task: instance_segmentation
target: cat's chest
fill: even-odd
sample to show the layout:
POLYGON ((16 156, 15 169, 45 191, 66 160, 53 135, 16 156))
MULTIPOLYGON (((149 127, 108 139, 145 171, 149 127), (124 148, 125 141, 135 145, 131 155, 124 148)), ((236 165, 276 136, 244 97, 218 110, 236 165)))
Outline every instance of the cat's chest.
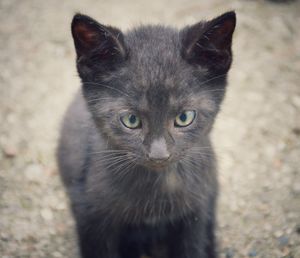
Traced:
POLYGON ((104 212, 114 217, 118 220, 122 220, 128 223, 144 223, 148 225, 152 225, 162 221, 179 218, 183 216, 191 211, 196 204, 194 196, 190 194, 189 187, 189 182, 184 181, 184 178, 175 171, 161 172, 151 172, 140 170, 130 172, 126 176, 120 177, 116 176, 114 177, 110 174, 99 174, 91 180, 90 185, 95 187, 89 188, 93 190, 93 196, 102 204, 100 208, 105 210, 104 212))
POLYGON ((178 177, 170 176, 166 181, 151 187, 145 187, 136 191, 132 189, 120 197, 121 193, 115 196, 115 200, 119 205, 119 214, 124 214, 123 218, 128 222, 132 221, 133 222, 145 223, 147 225, 154 225, 161 222, 178 218, 191 211, 191 207, 195 204, 192 199, 182 187, 182 183, 178 177))

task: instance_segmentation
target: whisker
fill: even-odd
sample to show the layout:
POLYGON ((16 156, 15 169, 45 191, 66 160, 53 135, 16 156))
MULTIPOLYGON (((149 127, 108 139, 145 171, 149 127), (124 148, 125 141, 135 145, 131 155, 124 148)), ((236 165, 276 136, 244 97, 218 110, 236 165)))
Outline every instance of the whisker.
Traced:
POLYGON ((213 81, 213 80, 221 78, 226 76, 228 74, 226 73, 219 75, 209 79, 203 82, 200 82, 202 83, 198 86, 201 86, 207 83, 208 82, 213 81))
POLYGON ((195 147, 191 147, 190 150, 206 149, 212 149, 212 147, 210 146, 193 146, 195 147))
POLYGON ((99 158, 104 158, 115 157, 119 157, 126 156, 132 154, 129 152, 125 152, 121 153, 117 152, 113 152, 109 153, 100 153, 94 154, 96 159, 99 158))
POLYGON ((85 101, 88 103, 97 102, 103 100, 112 100, 112 98, 110 97, 106 97, 108 98, 98 98, 92 99, 85 101))
POLYGON ((114 88, 104 84, 94 82, 84 81, 81 83, 85 84, 89 84, 96 85, 107 88, 113 90, 117 91, 117 92, 121 93, 126 96, 129 97, 130 97, 129 95, 121 90, 114 88))
POLYGON ((107 170, 108 169, 116 165, 121 163, 122 164, 126 162, 127 160, 128 162, 128 158, 123 157, 123 158, 120 159, 112 163, 107 166, 105 166, 107 170))
POLYGON ((103 157, 100 157, 95 160, 96 161, 95 168, 106 168, 106 170, 108 166, 113 165, 120 161, 124 161, 128 160, 128 157, 124 155, 125 156, 111 157, 107 158, 103 157))
POLYGON ((136 163, 134 161, 136 160, 132 160, 129 162, 124 166, 119 169, 119 171, 114 172, 114 173, 118 173, 118 180, 123 180, 123 179, 136 165, 136 163), (121 169, 122 170, 123 170, 120 174, 119 173, 121 169))
POLYGON ((122 151, 122 153, 126 152, 127 153, 131 151, 128 150, 101 150, 103 151, 95 152, 91 152, 87 154, 94 154, 109 153, 121 153, 122 151))
POLYGON ((214 156, 214 152, 210 151, 203 152, 197 151, 191 151, 187 153, 184 155, 191 158, 195 158, 199 157, 200 154, 200 158, 202 156, 206 157, 207 156, 212 157, 214 156))
POLYGON ((108 154, 103 154, 99 155, 99 154, 95 156, 95 158, 96 160, 109 158, 116 157, 125 157, 131 154, 129 153, 106 153, 108 154))
POLYGON ((104 163, 103 165, 108 162, 110 163, 110 165, 115 163, 111 163, 113 162, 117 162, 121 160, 127 160, 127 157, 111 157, 113 158, 103 159, 99 159, 95 161, 104 163))
POLYGON ((205 90, 201 91, 201 93, 214 92, 224 92, 227 90, 223 89, 213 89, 209 90, 205 90))

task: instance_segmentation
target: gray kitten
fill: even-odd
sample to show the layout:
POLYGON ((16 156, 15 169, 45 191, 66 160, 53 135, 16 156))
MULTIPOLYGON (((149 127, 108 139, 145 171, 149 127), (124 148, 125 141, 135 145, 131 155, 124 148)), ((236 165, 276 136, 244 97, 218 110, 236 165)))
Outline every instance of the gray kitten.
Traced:
POLYGON ((69 195, 77 227, 79 242, 82 258, 140 258, 143 254, 156 258, 217 258, 214 234, 215 214, 215 206, 218 189, 215 157, 210 140, 210 132, 224 95, 226 83, 226 76, 232 62, 231 43, 236 21, 235 12, 228 12, 208 22, 203 21, 179 30, 173 28, 160 26, 141 26, 123 34, 119 29, 102 25, 87 16, 79 14, 75 15, 72 22, 72 33, 77 54, 77 67, 82 83, 82 93, 78 94, 69 108, 64 120, 58 152, 58 162, 62 178, 69 195))

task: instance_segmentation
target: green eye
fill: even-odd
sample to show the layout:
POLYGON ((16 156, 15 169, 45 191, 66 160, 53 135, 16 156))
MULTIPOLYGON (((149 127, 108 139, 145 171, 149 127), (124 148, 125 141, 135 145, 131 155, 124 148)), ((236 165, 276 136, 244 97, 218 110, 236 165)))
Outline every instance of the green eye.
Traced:
POLYGON ((178 127, 185 127, 191 124, 194 120, 196 114, 195 111, 185 111, 180 114, 176 116, 175 120, 174 125, 178 127))
POLYGON ((125 127, 132 129, 140 128, 141 126, 141 121, 139 117, 133 114, 127 114, 125 115, 120 118, 121 120, 121 121, 125 127))

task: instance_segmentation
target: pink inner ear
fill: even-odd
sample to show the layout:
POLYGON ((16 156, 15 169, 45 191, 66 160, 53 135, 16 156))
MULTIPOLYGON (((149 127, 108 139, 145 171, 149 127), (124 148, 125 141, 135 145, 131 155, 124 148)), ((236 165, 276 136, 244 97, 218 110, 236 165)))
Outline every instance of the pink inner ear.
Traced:
POLYGON ((90 30, 86 25, 82 24, 76 26, 75 30, 74 30, 77 37, 83 44, 88 45, 94 45, 96 42, 97 36, 97 32, 90 30))
POLYGON ((229 21, 224 22, 217 30, 218 35, 222 37, 222 36, 225 37, 229 34, 231 34, 233 32, 234 24, 232 21, 228 20, 229 21))
POLYGON ((215 45, 218 49, 226 49, 231 44, 231 40, 227 37, 232 35, 234 28, 234 22, 230 21, 232 20, 226 20, 228 21, 224 21, 222 24, 218 24, 211 29, 211 35, 208 35, 209 39, 210 37, 210 42, 215 45))

